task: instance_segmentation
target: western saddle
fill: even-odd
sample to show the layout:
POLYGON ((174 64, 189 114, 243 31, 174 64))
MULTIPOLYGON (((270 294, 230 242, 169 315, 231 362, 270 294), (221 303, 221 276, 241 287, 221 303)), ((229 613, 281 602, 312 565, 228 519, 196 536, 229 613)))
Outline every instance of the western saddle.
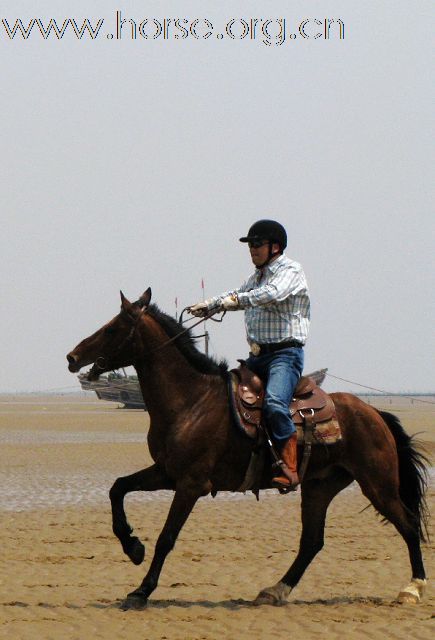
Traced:
MULTIPOLYGON (((311 446, 316 443, 331 444, 342 438, 332 398, 321 389, 311 377, 302 376, 299 381, 289 408, 290 414, 298 432, 298 444, 304 444, 304 451, 299 471, 299 475, 301 482, 305 472, 311 452, 311 446)), ((240 366, 230 372, 229 396, 234 420, 240 431, 250 438, 258 442, 261 438, 260 432, 264 432, 272 450, 272 454, 276 457, 270 437, 267 431, 267 426, 262 423, 262 408, 264 396, 264 388, 262 380, 248 368, 244 360, 239 360, 240 366)))

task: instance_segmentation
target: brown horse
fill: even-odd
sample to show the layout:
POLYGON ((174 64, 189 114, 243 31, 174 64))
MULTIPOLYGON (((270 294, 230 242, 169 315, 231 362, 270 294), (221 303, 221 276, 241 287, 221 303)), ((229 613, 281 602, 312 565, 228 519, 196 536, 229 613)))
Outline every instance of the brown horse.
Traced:
MULTIPOLYGON (((137 372, 150 420, 148 443, 155 464, 129 476, 118 478, 110 491, 114 532, 131 561, 139 565, 144 559, 145 549, 128 524, 123 505, 125 495, 132 491, 175 490, 174 496, 166 522, 158 538, 150 568, 140 586, 126 597, 122 608, 143 608, 157 584, 165 559, 174 546, 177 537, 198 499, 214 491, 240 491, 251 454, 251 442, 235 429, 228 401, 226 364, 215 362, 197 350, 190 332, 183 332, 182 325, 163 313, 154 305, 150 305, 151 293, 149 288, 136 303, 131 303, 121 294, 121 312, 92 335, 81 342, 67 356, 70 372, 78 372, 82 366, 93 364, 88 378, 96 379, 102 372, 133 365, 137 372)), ((422 596, 426 582, 420 544, 425 538, 428 515, 424 496, 427 483, 426 471, 427 459, 420 453, 397 419, 389 413, 378 411, 351 394, 334 392, 333 397, 342 431, 342 441, 327 447, 315 446, 302 485, 302 532, 299 551, 293 563, 278 583, 259 592, 255 603, 281 604, 297 584, 310 563, 323 546, 325 518, 328 506, 334 497, 355 479, 362 491, 382 517, 392 523, 403 538, 408 548, 412 572, 412 580, 399 595, 400 601, 417 602, 422 596)), ((270 488, 271 468, 266 464, 260 488, 270 488)))

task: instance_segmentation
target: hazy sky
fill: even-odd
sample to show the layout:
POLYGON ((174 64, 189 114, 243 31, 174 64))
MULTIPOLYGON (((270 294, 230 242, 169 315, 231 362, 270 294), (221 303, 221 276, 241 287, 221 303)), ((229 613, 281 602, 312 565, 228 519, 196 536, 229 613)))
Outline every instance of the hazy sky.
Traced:
MULTIPOLYGON (((303 263, 312 293, 312 328, 306 351, 306 370, 325 367, 338 376, 389 391, 434 391, 434 297, 433 126, 433 80, 431 76, 433 3, 428 1, 311 1, 122 2, 2 1, 1 16, 11 28, 19 17, 27 27, 32 18, 64 20, 105 19, 95 40, 75 38, 73 31, 43 40, 36 24, 26 41, 18 33, 12 41, 0 19, 1 113, 1 347, 0 392, 79 387, 76 377, 67 371, 65 353, 119 311, 119 288, 132 300, 151 285, 155 303, 173 315, 176 296, 181 308, 202 298, 201 281, 204 277, 207 297, 239 285, 252 271, 247 247, 237 241, 257 218, 273 217, 285 224, 289 234, 288 255, 303 263), (164 18, 207 19, 213 27, 209 38, 203 19, 185 39, 162 24, 164 18), (314 37, 318 23, 327 18, 341 19, 345 26, 343 41, 333 29, 329 40, 314 37), (116 40, 116 12, 137 22, 136 40, 131 39, 131 23, 125 23, 116 40), (242 39, 244 23, 227 23, 242 17, 251 30, 251 18, 264 19, 242 39), (277 18, 285 18, 286 40, 279 46, 277 18), (266 26, 270 47, 260 29, 267 17, 276 21, 266 26), (310 38, 302 38, 298 27, 308 17, 304 27, 310 38)), ((220 325, 210 325, 212 353, 234 360, 247 354, 242 313, 233 313, 220 325)), ((329 378, 326 389, 357 390, 351 385, 329 378)))

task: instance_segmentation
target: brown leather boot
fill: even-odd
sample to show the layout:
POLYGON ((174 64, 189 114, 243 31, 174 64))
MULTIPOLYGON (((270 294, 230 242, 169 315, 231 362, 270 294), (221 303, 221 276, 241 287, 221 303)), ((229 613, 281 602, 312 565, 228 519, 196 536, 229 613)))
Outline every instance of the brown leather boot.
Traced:
POLYGON ((282 475, 272 478, 272 486, 282 490, 289 491, 295 490, 299 484, 299 478, 297 472, 297 433, 294 433, 284 445, 281 454, 282 464, 280 464, 282 475))

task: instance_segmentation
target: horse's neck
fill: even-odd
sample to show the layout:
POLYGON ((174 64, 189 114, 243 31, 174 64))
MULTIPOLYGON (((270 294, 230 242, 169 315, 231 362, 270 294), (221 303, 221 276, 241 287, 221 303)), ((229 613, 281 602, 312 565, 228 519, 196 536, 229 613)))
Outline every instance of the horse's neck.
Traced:
POLYGON ((182 411, 188 410, 196 401, 205 383, 204 376, 195 370, 173 344, 169 344, 161 348, 157 347, 143 362, 139 361, 136 366, 137 374, 146 406, 151 418, 172 422, 182 411))

